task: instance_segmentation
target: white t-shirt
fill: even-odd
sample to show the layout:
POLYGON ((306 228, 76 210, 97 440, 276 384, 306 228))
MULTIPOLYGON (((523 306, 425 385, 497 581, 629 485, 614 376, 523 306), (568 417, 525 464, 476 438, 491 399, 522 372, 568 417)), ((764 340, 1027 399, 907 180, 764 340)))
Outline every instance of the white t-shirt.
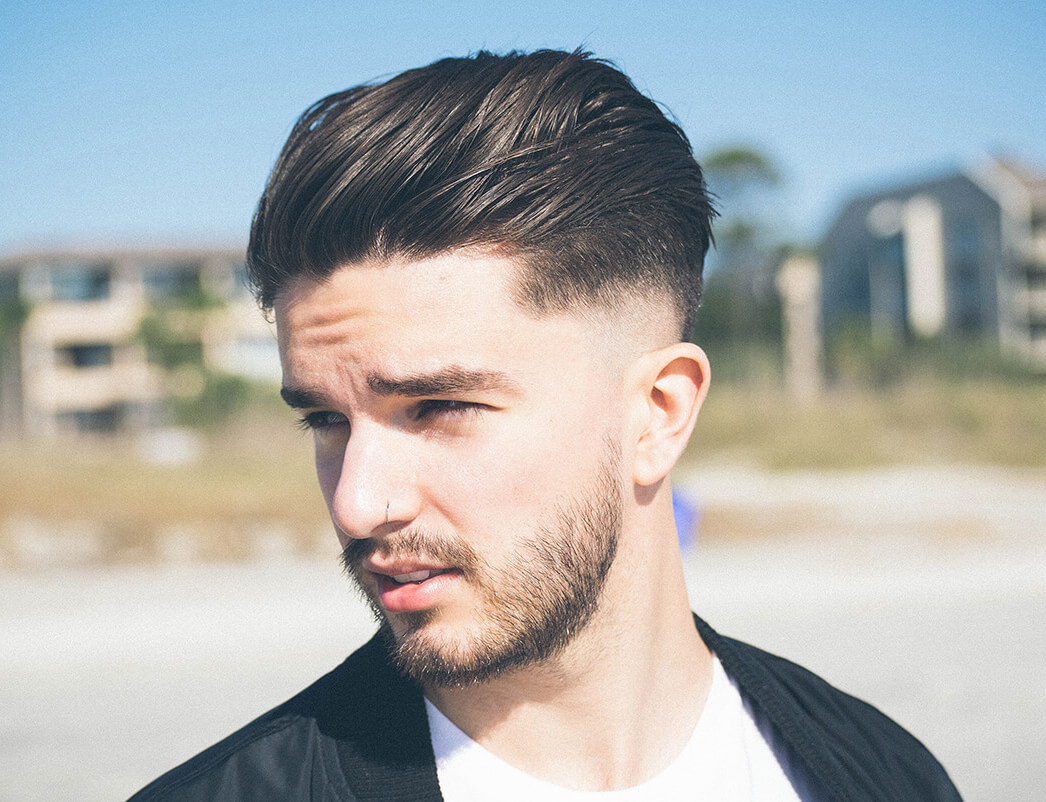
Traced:
POLYGON ((735 687, 715 657, 712 684, 706 705, 691 737, 676 760, 660 774, 638 786, 621 790, 598 792, 572 791, 533 777, 508 764, 472 740, 426 700, 427 710, 441 791, 446 802, 534 802, 639 802, 643 800, 712 800, 728 802, 799 802, 799 798, 747 709, 735 687))

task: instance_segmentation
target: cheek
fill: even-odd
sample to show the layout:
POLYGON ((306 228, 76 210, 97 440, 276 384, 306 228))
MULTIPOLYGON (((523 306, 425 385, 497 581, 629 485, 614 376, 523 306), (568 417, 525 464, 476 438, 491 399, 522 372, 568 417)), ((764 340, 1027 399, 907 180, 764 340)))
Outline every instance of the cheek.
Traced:
POLYGON ((444 465, 428 474, 437 478, 437 493, 452 524, 477 536, 499 537, 531 531, 552 506, 562 502, 585 460, 577 460, 571 442, 548 437, 548 428, 538 428, 525 434, 502 437, 480 449, 463 449, 460 453, 452 454, 444 465))
POLYGON ((319 486, 327 506, 331 507, 336 489, 343 469, 343 461, 340 455, 329 449, 324 448, 317 442, 314 446, 314 462, 319 486))

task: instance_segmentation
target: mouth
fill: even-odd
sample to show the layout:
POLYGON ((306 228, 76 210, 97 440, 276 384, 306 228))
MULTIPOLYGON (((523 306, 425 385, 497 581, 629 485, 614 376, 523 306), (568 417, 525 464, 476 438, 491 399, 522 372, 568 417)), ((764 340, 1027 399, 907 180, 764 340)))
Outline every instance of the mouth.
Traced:
POLYGON ((388 613, 415 612, 434 608, 445 600, 457 581, 464 576, 459 568, 436 568, 410 571, 395 574, 373 571, 377 584, 377 594, 382 608, 388 613))
POLYGON ((389 576, 386 577, 398 585, 412 584, 419 585, 434 577, 449 573, 455 569, 438 569, 434 570, 424 570, 389 576))

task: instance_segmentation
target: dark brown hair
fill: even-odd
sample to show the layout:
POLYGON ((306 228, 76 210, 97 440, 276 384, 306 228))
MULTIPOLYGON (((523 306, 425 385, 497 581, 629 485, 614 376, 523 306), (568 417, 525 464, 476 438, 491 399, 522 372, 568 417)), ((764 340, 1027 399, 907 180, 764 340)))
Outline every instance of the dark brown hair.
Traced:
POLYGON ((689 332, 700 297, 703 260, 711 242, 712 204, 684 133, 620 71, 584 52, 542 51, 499 56, 483 52, 467 58, 447 58, 373 85, 363 85, 328 96, 311 106, 298 120, 274 168, 254 216, 248 252, 248 271, 260 305, 269 310, 286 282, 299 274, 323 280, 341 266, 365 260, 421 259, 460 247, 492 246, 521 262, 519 299, 539 311, 568 309, 579 304, 607 304, 640 293, 661 292, 673 299, 684 337, 689 332))

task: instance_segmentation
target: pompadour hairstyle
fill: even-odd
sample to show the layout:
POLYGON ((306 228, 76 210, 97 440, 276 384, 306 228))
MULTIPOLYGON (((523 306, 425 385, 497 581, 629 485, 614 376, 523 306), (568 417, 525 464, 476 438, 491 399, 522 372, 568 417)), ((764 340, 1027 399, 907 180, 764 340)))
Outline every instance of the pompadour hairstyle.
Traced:
POLYGON ((323 280, 340 267, 365 260, 422 259, 462 247, 492 247, 521 264, 517 299, 538 312, 567 310, 581 304, 606 304, 657 292, 674 303, 682 337, 689 333, 700 298, 703 260, 712 241, 711 222, 716 213, 685 134, 619 70, 587 53, 542 50, 530 54, 481 52, 466 58, 447 58, 373 85, 363 85, 322 98, 300 116, 271 174, 253 219, 247 260, 250 279, 261 307, 270 311, 281 289, 297 275, 323 280))

